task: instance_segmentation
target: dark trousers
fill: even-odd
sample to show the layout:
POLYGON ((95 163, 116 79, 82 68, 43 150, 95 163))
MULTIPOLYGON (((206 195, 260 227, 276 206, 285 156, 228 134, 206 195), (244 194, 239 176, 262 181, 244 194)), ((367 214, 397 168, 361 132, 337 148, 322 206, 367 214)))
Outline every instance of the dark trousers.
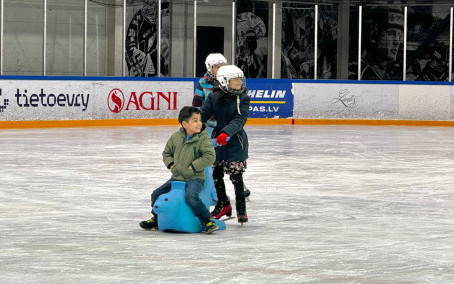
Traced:
MULTIPOLYGON (((196 216, 201 220, 203 224, 207 223, 210 219, 210 214, 207 208, 200 198, 199 195, 203 188, 204 180, 200 179, 194 179, 192 180, 186 180, 185 191, 184 197, 186 202, 192 210, 195 216, 196 216)), ((153 210, 155 202, 160 195, 167 193, 171 190, 171 186, 172 178, 163 184, 152 192, 151 197, 151 201, 152 213, 156 221, 158 221, 158 216, 153 210)))

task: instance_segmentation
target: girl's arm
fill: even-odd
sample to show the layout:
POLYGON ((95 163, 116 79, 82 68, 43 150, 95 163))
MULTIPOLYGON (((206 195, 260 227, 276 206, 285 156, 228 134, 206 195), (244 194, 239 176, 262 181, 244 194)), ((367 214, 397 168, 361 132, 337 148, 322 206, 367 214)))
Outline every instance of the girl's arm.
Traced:
POLYGON ((249 114, 250 99, 248 95, 242 95, 240 99, 240 108, 239 106, 240 113, 238 113, 238 108, 236 109, 236 113, 234 118, 222 129, 222 132, 224 132, 230 137, 234 134, 242 130, 248 118, 249 114))

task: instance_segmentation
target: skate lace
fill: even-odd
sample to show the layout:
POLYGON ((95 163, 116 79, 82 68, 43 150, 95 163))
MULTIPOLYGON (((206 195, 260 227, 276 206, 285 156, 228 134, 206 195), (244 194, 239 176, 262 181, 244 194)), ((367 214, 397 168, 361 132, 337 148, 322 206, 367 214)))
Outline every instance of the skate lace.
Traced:
POLYGON ((219 201, 221 202, 217 202, 216 206, 215 204, 214 212, 215 212, 219 213, 222 209, 228 205, 228 203, 223 201, 219 201))
POLYGON ((223 202, 218 202, 215 207, 215 211, 221 211, 224 206, 223 202))

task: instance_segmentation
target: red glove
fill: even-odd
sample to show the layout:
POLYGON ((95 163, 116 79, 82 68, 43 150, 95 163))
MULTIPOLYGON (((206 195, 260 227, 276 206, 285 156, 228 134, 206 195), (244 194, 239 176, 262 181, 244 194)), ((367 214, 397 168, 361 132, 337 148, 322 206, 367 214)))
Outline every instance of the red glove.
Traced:
POLYGON ((217 137, 216 142, 219 145, 223 146, 227 144, 227 141, 228 135, 224 132, 222 133, 217 137))

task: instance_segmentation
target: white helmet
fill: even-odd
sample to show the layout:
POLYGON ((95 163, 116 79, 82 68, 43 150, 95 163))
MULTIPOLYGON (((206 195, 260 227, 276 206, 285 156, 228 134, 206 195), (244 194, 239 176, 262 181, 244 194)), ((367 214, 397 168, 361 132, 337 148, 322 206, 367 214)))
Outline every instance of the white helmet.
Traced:
POLYGON ((206 67, 209 74, 212 74, 212 68, 214 65, 223 64, 223 65, 227 64, 227 60, 222 54, 218 53, 212 53, 208 55, 205 62, 206 67))
POLYGON ((245 79, 243 71, 241 69, 234 65, 225 65, 220 68, 219 69, 217 73, 216 78, 220 85, 220 88, 226 92, 230 92, 236 94, 241 93, 244 91, 245 87, 245 79), (241 89, 239 90, 232 89, 229 87, 229 83, 231 79, 235 79, 236 78, 240 78, 243 80, 243 84, 241 89))

